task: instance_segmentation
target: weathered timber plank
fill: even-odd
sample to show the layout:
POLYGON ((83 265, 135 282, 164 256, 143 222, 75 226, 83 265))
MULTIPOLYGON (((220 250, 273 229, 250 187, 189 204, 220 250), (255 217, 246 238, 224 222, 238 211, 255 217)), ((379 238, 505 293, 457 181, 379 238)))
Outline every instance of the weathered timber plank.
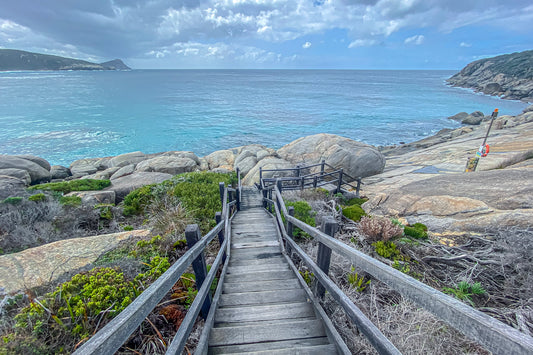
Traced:
POLYGON ((252 292, 239 293, 225 294, 221 295, 219 306, 220 307, 240 306, 247 305, 276 304, 297 302, 298 301, 307 300, 307 293, 302 289, 294 289, 289 292, 276 290, 272 291, 252 292))
POLYGON ((297 303, 291 303, 263 305, 244 305, 240 307, 218 308, 215 314, 215 324, 220 323, 245 322, 272 320, 305 318, 315 316, 314 310, 311 304, 306 302, 301 302, 297 303))
POLYGON ((240 242, 232 243, 232 247, 236 249, 258 248, 269 247, 279 247, 280 245, 279 241, 271 240, 273 241, 259 241, 251 242, 253 241, 247 242, 240 242))
MULTIPOLYGON (((219 323, 215 326, 218 328, 225 327, 235 327, 246 326, 269 325, 278 325, 286 323, 291 323, 296 320, 288 318, 286 319, 277 319, 269 320, 253 321, 239 322, 223 323, 219 323)), ((310 317, 297 318, 298 321, 311 320, 316 320, 318 319, 314 316, 310 317)), ((327 337, 327 332, 326 335, 327 337)))
POLYGON ((208 354, 217 355, 221 354, 240 353, 254 352, 255 351, 282 349, 325 345, 329 344, 329 341, 327 337, 318 337, 316 338, 309 338, 290 340, 271 342, 266 342, 247 344, 233 345, 210 347, 208 354))
POLYGON ((296 279, 296 276, 292 270, 286 270, 288 271, 271 272, 265 271, 267 272, 261 272, 245 274, 236 274, 238 275, 230 274, 226 274, 226 282, 243 282, 256 281, 261 280, 259 281, 281 280, 296 279))
MULTIPOLYGON (((330 344, 330 345, 311 346, 305 347, 301 347, 278 349, 272 349, 260 351, 256 351, 246 352, 247 355, 296 355, 327 355, 338 354, 335 346, 330 344)), ((225 353, 229 355, 234 354, 242 354, 242 352, 235 353, 225 353)))
POLYGON ((278 324, 260 325, 262 324, 233 327, 213 328, 210 336, 209 343, 211 346, 224 345, 231 345, 272 341, 276 341, 309 338, 322 337, 326 335, 322 323, 317 320, 303 320, 278 324))
POLYGON ((297 279, 295 277, 294 279, 284 280, 263 281, 245 282, 238 282, 233 283, 225 281, 223 287, 223 293, 233 293, 252 292, 257 291, 257 292, 273 290, 283 290, 300 289, 301 287, 297 279))
POLYGON ((281 253, 280 247, 265 247, 261 248, 254 248, 240 249, 232 250, 232 257, 239 258, 253 258, 251 259, 257 258, 261 259, 264 258, 268 258, 272 254, 280 255, 281 253))
POLYGON ((252 273, 268 271, 284 271, 289 270, 289 265, 286 263, 280 263, 278 264, 257 264, 251 265, 233 266, 229 266, 227 270, 228 274, 235 274, 252 273))
POLYGON ((236 259, 234 258, 230 260, 230 266, 236 266, 257 265, 273 265, 281 263, 285 263, 285 259, 284 258, 281 254, 277 254, 267 259, 236 259))

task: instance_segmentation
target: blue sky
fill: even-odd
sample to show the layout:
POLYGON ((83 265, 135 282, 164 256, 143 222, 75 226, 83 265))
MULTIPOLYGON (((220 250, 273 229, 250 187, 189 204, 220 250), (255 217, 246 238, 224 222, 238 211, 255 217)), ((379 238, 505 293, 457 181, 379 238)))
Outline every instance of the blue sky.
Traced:
POLYGON ((98 62, 120 58, 133 68, 167 69, 212 68, 401 69, 460 69, 473 60, 501 54, 533 49, 533 3, 529 0, 261 0, 208 0, 204 1, 138 0, 51 0, 45 1, 23 0, 12 1, 4 0, 0 9, 0 48, 18 49, 84 59, 98 62))

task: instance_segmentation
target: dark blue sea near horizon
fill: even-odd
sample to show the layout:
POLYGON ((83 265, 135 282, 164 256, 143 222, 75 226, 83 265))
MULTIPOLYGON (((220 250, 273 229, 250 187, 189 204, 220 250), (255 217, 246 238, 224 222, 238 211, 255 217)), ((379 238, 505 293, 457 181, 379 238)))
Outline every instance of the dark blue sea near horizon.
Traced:
POLYGON ((111 156, 134 151, 149 153, 176 150, 188 150, 202 156, 218 150, 256 143, 278 148, 300 137, 320 133, 332 133, 374 145, 387 145, 414 141, 433 134, 444 128, 456 128, 459 124, 445 118, 461 111, 481 111, 488 115, 497 107, 501 114, 519 114, 528 104, 475 94, 471 91, 447 86, 444 82, 454 71, 378 71, 356 70, 134 70, 130 71, 9 72, 0 72, 0 154, 31 154, 43 157, 53 164, 69 165, 72 161, 83 158, 111 156))

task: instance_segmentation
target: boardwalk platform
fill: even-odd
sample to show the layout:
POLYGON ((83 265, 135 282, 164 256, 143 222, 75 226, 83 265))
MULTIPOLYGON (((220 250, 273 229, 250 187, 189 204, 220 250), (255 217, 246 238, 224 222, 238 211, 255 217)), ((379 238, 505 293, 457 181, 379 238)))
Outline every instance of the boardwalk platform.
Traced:
POLYGON ((261 198, 259 193, 248 190, 242 194, 242 209, 232 220, 231 254, 220 299, 215 314, 214 326, 209 337, 209 354, 251 353, 256 354, 338 354, 337 346, 330 338, 323 320, 318 313, 303 286, 282 252, 274 219, 261 206, 261 198))

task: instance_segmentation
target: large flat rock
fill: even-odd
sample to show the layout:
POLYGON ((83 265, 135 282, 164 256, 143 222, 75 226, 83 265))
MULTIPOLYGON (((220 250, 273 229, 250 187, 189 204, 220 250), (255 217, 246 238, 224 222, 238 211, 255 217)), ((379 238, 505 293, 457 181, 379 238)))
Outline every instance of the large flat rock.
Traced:
POLYGON ((65 274, 82 268, 92 263, 103 254, 117 247, 120 242, 131 238, 148 236, 150 230, 138 230, 132 231, 64 240, 25 250, 17 253, 0 256, 0 285, 6 293, 10 294, 41 286, 50 282, 55 281, 65 274))

